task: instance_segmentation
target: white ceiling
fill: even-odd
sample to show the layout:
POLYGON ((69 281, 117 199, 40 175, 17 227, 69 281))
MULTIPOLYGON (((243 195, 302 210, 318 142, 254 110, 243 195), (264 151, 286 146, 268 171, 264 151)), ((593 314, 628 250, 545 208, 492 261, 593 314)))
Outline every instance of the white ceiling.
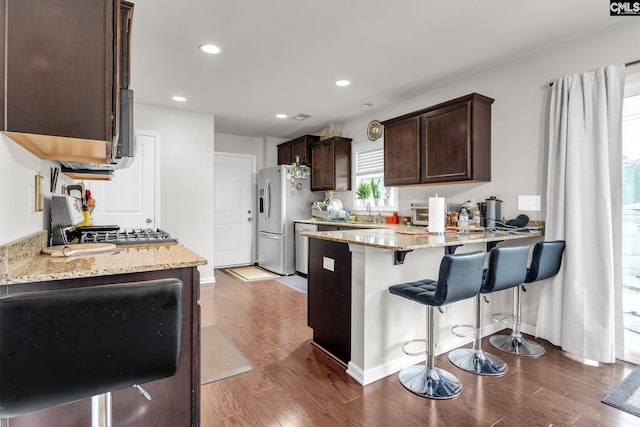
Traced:
POLYGON ((132 84, 137 102, 215 115, 215 131, 246 136, 291 138, 320 130, 330 123, 337 123, 399 102, 451 82, 491 68, 550 45, 619 23, 626 18, 609 17, 608 4, 601 0, 459 0, 455 1, 409 0, 132 0, 135 4, 133 27, 132 84), (224 50, 217 56, 204 55, 197 48, 202 43, 214 43, 224 50), (274 118, 278 112, 292 117, 301 112, 312 116, 304 122, 274 118), (341 89, 332 83, 339 79, 351 79, 352 85, 341 89), (179 104, 171 100, 172 95, 183 95, 188 101, 179 104), (374 104, 366 112, 361 106, 362 102, 374 104))

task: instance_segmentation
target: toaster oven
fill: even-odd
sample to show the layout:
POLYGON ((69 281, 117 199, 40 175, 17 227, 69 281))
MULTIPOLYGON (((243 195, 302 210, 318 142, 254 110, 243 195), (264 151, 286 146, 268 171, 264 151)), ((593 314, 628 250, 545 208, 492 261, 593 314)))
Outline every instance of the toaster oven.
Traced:
MULTIPOLYGON (((428 203, 420 202, 421 203, 415 202, 411 204, 411 221, 412 225, 428 226, 429 217, 429 210, 428 203)), ((459 212, 462 206, 461 204, 451 204, 447 203, 446 206, 446 212, 459 212)))
POLYGON ((412 225, 422 225, 427 226, 429 217, 429 210, 428 203, 411 203, 411 221, 412 225))

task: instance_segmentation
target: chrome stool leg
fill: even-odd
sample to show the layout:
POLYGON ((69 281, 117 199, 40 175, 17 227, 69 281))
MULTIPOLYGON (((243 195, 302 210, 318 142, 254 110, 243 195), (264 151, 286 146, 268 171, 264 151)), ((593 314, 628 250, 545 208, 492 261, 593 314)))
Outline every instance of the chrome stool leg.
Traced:
POLYGON ((91 427, 112 427, 112 396, 110 391, 99 395, 95 395, 91 397, 92 420, 91 427))
POLYGON ((484 352, 481 348, 480 324, 482 295, 480 294, 476 297, 475 310, 475 321, 474 340, 472 348, 463 348, 452 350, 448 356, 450 361, 459 368, 469 372, 482 375, 495 376, 503 375, 507 372, 508 368, 507 364, 502 360, 496 356, 484 352))
POLYGON ((537 357, 544 355, 545 351, 544 347, 534 341, 524 338, 520 332, 521 322, 521 311, 522 289, 522 284, 514 291, 514 306, 515 320, 511 335, 495 335, 489 338, 490 343, 495 347, 505 352, 522 356, 537 357))
POLYGON ((427 306, 427 313, 426 329, 428 346, 426 361, 426 365, 416 365, 405 368, 400 371, 399 376, 400 381, 403 386, 410 391, 418 395, 434 399, 448 399, 456 397, 462 393, 462 385, 458 379, 452 374, 444 370, 435 367, 435 344, 433 327, 434 313, 434 306, 427 306))

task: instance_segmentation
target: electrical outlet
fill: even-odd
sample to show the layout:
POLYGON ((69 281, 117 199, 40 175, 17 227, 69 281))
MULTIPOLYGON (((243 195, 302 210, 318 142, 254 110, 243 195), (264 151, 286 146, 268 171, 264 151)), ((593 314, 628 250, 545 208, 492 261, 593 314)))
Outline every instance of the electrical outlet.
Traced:
POLYGON ((335 260, 331 258, 325 257, 323 257, 323 268, 325 269, 333 272, 335 267, 335 260))
POLYGON ((538 195, 519 195, 518 198, 518 210, 523 211, 540 211, 541 207, 541 197, 538 195))

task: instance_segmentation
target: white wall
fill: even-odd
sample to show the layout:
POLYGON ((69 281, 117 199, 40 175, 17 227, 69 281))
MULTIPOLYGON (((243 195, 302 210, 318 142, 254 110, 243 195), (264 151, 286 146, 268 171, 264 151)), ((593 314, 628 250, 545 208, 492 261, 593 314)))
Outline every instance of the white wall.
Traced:
MULTIPOLYGON (((5 135, 0 134, 0 193, 3 199, 0 209, 0 245, 5 244, 50 227, 50 168, 52 164, 59 167, 58 163, 39 159, 5 135), (39 212, 33 212, 35 177, 39 171, 44 178, 44 184, 42 189, 43 199, 43 210, 39 212)), ((57 189, 59 194, 62 185, 72 182, 62 174, 58 179, 57 189)))
POLYGON ((277 165, 277 145, 290 139, 271 137, 260 138, 258 137, 249 137, 215 132, 215 143, 216 151, 223 152, 241 154, 250 154, 256 156, 256 170, 258 171, 265 168, 277 165))
POLYGON ((213 282, 214 249, 213 206, 214 170, 214 116, 142 104, 135 104, 136 130, 157 131, 160 135, 160 194, 161 228, 168 232, 188 248, 208 260, 208 265, 199 268, 202 282, 213 282))
POLYGON ((264 168, 278 165, 277 164, 277 145, 287 141, 290 139, 277 138, 273 137, 266 137, 264 140, 264 151, 265 149, 264 158, 264 168))
POLYGON ((222 133, 215 133, 215 147, 217 152, 223 152, 254 155, 256 158, 256 170, 263 169, 264 159, 263 138, 241 136, 222 133))
POLYGON ((543 196, 542 212, 524 212, 532 219, 544 219, 546 183, 546 171, 549 82, 566 74, 577 73, 605 65, 629 62, 640 58, 640 49, 630 40, 640 40, 640 24, 630 19, 616 26, 542 50, 535 54, 436 90, 422 94, 388 109, 371 111, 368 115, 342 124, 343 136, 353 138, 353 143, 368 141, 365 128, 370 121, 376 119, 381 121, 474 92, 480 93, 495 99, 492 109, 492 182, 483 183, 410 187, 400 189, 400 215, 410 215, 409 205, 412 200, 425 199, 437 192, 452 202, 460 202, 471 199, 481 201, 493 194, 503 200, 502 213, 506 218, 513 218, 520 213, 517 209, 517 196, 536 194, 543 196))
POLYGON ((45 171, 42 176, 47 176, 46 186, 48 189, 49 162, 40 160, 6 136, 0 135, 0 169, 2 176, 0 180, 0 191, 3 196, 3 202, 0 211, 0 244, 4 244, 43 229, 45 217, 44 212, 33 213, 29 209, 33 195, 30 188, 34 186, 35 176, 39 169, 45 171))

